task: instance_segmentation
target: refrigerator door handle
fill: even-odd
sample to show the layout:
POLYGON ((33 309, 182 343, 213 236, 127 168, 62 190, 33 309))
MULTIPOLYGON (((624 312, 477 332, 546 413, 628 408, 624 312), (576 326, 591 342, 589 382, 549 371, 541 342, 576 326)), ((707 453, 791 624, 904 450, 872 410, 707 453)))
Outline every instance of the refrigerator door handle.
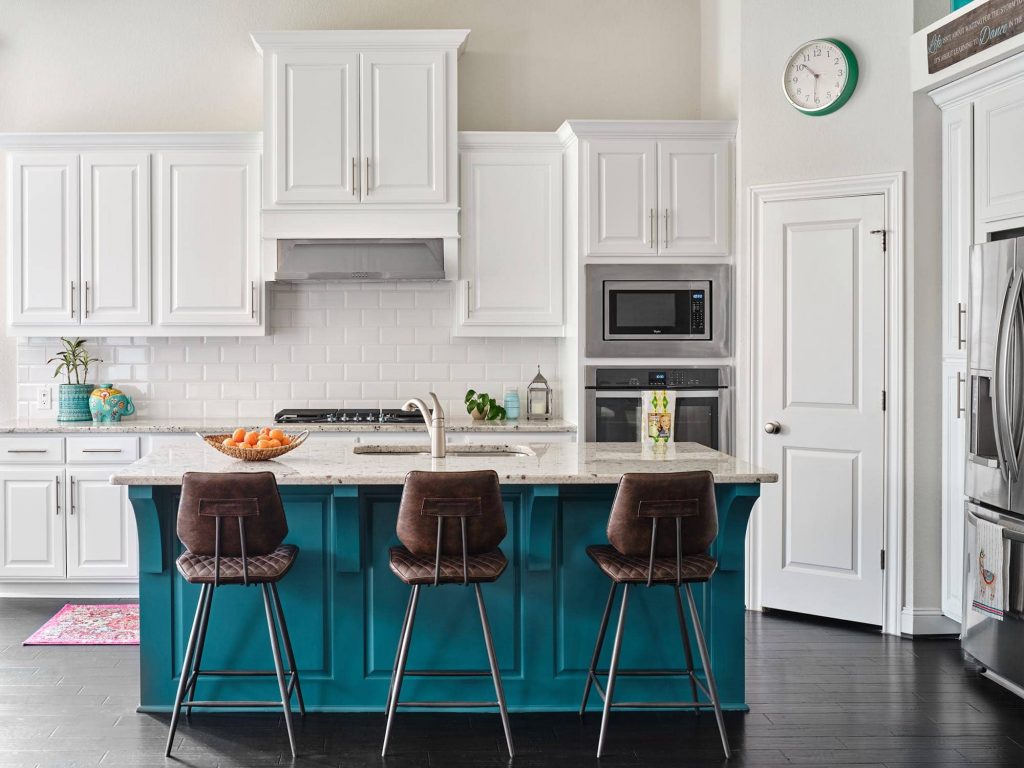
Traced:
POLYGON ((1016 483, 1022 467, 1022 453, 1024 438, 1024 415, 1022 411, 1021 366, 1024 355, 1024 272, 1019 272, 1014 282, 1014 291, 1011 296, 1011 317, 1007 337, 1008 386, 1005 392, 1004 410, 1008 452, 1012 457, 1013 479, 1016 483))
POLYGON ((1008 389, 1009 349, 1009 334, 1015 308, 1013 299, 1018 293, 1021 274, 1017 273, 1008 284, 999 310, 997 330, 993 381, 993 424, 996 447, 1002 475, 1009 481, 1011 474, 1015 478, 1019 471, 1019 464, 1016 456, 1011 457, 1011 450, 1008 444, 1008 421, 1006 411, 1008 389))

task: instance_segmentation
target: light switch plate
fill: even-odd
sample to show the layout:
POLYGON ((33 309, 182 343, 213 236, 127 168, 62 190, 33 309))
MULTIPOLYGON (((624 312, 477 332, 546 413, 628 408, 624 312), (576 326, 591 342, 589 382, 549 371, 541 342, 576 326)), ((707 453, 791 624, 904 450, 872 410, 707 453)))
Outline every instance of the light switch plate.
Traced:
POLYGON ((38 410, 50 410, 52 407, 52 391, 50 386, 43 386, 39 388, 38 397, 38 410))

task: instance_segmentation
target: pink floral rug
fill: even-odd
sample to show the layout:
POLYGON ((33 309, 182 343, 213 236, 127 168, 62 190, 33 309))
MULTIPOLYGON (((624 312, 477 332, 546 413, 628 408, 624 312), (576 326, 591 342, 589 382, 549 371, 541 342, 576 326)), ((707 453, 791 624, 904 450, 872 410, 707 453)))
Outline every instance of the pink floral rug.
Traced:
POLYGON ((24 641, 23 645, 139 645, 139 605, 135 603, 121 604, 67 604, 39 629, 24 641))

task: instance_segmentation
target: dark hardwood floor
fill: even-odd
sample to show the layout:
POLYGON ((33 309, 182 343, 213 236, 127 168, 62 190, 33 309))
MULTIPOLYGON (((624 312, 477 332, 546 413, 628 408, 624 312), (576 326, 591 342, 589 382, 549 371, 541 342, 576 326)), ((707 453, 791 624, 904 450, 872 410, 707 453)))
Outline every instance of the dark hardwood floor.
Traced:
MULTIPOLYGON (((747 625, 748 693, 751 713, 726 715, 735 766, 847 766, 1024 765, 1024 702, 983 678, 961 660, 957 642, 950 640, 902 640, 834 624, 789 617, 749 614, 747 625)), ((169 718, 137 714, 137 648, 22 647, 20 642, 66 602, 55 600, 0 600, 0 766, 261 766, 291 763, 280 716, 199 714, 179 729, 175 757, 165 762, 162 753, 169 718)), ((600 715, 591 713, 582 721, 570 714, 512 716, 518 753, 515 766, 724 766, 712 715, 625 712, 614 714, 607 757, 594 760, 600 715)), ((507 763, 497 714, 399 714, 392 755, 383 763, 378 756, 383 730, 383 715, 309 716, 298 732, 301 755, 295 765, 404 768, 416 766, 499 766, 507 763)))

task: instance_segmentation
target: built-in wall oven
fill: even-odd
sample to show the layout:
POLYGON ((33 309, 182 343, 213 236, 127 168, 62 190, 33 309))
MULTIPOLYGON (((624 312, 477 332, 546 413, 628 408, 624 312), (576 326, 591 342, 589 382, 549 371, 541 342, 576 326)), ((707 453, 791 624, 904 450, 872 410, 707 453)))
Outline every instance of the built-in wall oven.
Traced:
POLYGON ((727 356, 729 332, 728 309, 730 288, 728 265, 645 265, 635 266, 587 265, 586 270, 586 352, 590 357, 692 357, 727 356))
POLYGON ((585 440, 589 442, 638 442, 641 417, 641 392, 653 389, 669 389, 675 393, 674 441, 679 442, 696 442, 716 450, 730 452, 732 447, 731 430, 731 368, 727 366, 654 367, 588 366, 585 370, 585 440))

